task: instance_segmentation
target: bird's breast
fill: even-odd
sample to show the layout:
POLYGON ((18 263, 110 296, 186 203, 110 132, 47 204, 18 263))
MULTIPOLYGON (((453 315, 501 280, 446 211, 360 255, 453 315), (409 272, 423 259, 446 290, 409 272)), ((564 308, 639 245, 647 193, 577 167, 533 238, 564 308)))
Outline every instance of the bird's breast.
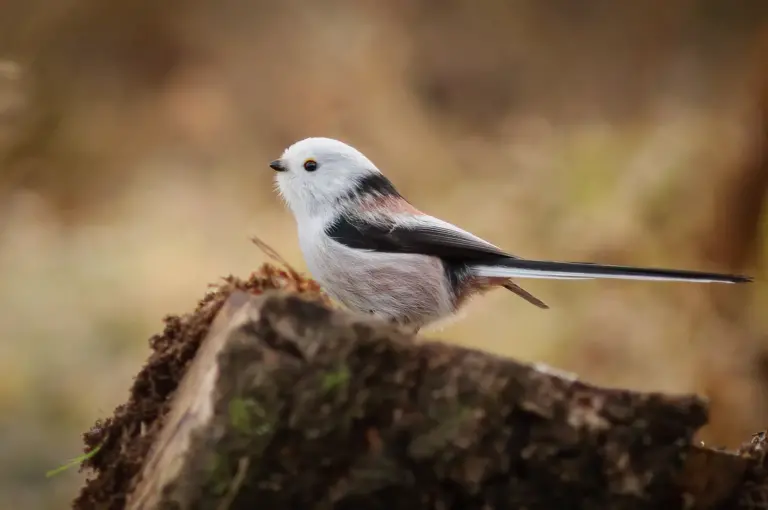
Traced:
POLYGON ((308 269, 329 295, 350 309, 364 313, 370 313, 404 323, 426 323, 454 313, 454 296, 442 261, 434 257, 416 254, 387 253, 349 248, 325 236, 316 236, 313 242, 307 235, 301 243, 308 269))

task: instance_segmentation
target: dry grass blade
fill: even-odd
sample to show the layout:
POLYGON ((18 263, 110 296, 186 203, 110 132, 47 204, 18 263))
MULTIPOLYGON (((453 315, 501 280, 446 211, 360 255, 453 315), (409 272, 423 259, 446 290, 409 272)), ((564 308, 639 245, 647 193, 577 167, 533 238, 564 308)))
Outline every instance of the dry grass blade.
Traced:
POLYGON ((256 236, 252 236, 250 240, 269 257, 271 258, 283 266, 290 274, 295 279, 301 279, 299 273, 273 248, 265 242, 256 236))

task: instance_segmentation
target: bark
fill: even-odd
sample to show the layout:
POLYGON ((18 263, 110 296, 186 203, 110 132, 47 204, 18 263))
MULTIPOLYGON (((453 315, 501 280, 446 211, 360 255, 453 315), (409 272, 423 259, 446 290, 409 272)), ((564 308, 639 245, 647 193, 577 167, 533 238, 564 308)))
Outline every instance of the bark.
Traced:
POLYGON ((140 481, 128 499, 128 509, 180 508, 185 509, 316 508, 573 509, 720 508, 743 480, 751 462, 746 457, 690 446, 692 435, 706 420, 706 406, 698 397, 646 394, 591 386, 539 366, 532 366, 471 349, 419 340, 389 325, 335 310, 292 294, 270 293, 257 297, 235 292, 219 314, 176 393, 170 412, 143 467, 140 481))

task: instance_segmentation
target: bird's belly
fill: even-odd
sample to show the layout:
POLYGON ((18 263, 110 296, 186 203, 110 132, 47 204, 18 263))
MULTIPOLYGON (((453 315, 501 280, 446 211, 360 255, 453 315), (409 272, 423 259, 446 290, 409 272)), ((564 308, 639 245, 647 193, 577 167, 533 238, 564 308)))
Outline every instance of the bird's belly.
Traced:
POLYGON ((422 326, 450 315, 454 312, 453 296, 447 284, 443 264, 439 259, 423 255, 362 252, 330 241, 328 245, 311 247, 304 253, 311 273, 329 295, 351 310, 364 313, 371 313, 383 318, 401 323, 422 326))

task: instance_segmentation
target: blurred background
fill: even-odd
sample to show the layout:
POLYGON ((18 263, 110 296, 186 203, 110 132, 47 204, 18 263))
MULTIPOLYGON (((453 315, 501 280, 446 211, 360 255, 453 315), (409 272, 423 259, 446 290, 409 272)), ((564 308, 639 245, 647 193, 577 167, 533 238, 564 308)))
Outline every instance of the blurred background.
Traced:
MULTIPOLYGON (((767 225, 763 204, 768 186, 768 3, 755 0, 537 1, 531 0, 371 1, 243 0, 4 0, 0 5, 0 500, 5 508, 66 508, 83 480, 75 468, 48 480, 44 472, 81 453, 80 434, 126 399, 131 380, 148 353, 147 338, 161 329, 163 315, 190 311, 209 283, 228 273, 245 276, 267 259, 248 239, 256 234, 303 270, 292 218, 273 193, 269 162, 296 139, 320 135, 343 139, 368 154, 414 204, 523 256, 764 274, 767 225)), ((553 307, 542 311, 500 290, 472 303, 462 320, 427 335, 572 371, 588 382, 646 390, 699 393, 711 400, 711 423, 700 435, 708 444, 734 446, 768 424, 768 325, 766 285, 726 286, 608 281, 520 282, 553 307)))

